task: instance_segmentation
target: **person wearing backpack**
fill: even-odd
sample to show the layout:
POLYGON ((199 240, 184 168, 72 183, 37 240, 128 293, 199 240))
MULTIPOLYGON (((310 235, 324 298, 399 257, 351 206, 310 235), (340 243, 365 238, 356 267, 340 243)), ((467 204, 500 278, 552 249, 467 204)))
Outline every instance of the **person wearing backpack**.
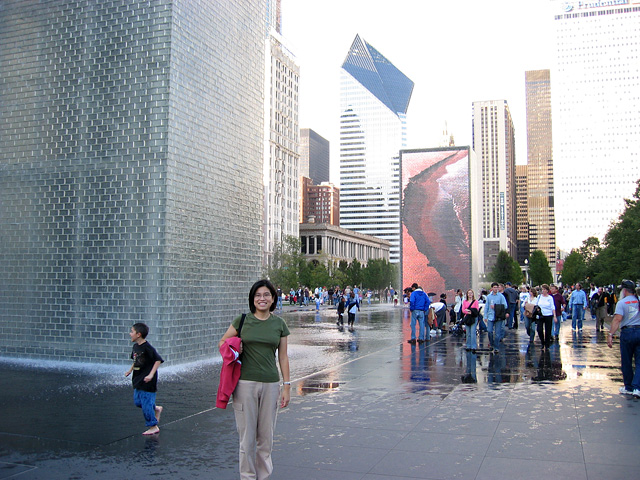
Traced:
POLYGON ((346 308, 348 313, 348 328, 353 331, 356 314, 360 310, 358 297, 354 291, 352 291, 349 298, 348 304, 346 308))

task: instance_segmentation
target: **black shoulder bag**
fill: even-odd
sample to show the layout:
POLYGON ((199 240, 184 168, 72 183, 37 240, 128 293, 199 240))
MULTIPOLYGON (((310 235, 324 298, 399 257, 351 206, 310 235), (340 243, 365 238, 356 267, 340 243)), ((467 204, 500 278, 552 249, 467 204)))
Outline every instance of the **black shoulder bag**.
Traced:
POLYGON ((243 313, 241 317, 241 318, 238 329, 237 330, 237 336, 240 337, 241 337, 241 331, 243 326, 244 320, 245 322, 246 313, 243 313))

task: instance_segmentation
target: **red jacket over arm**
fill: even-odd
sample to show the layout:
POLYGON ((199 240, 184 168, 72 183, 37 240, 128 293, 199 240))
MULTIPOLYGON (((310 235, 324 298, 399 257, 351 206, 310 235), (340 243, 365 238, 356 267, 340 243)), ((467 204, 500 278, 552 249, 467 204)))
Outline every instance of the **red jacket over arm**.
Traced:
POLYGON ((235 389, 239 379, 241 371, 241 363, 239 359, 239 352, 241 340, 238 336, 227 339, 222 345, 219 350, 223 360, 223 364, 221 372, 216 404, 216 408, 226 409, 227 404, 231 395, 235 389))

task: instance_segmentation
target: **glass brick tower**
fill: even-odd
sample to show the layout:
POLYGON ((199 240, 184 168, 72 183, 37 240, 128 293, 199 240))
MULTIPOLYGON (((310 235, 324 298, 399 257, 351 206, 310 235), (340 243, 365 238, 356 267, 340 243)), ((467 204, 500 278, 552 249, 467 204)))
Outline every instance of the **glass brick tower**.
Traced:
POLYGON ((3 2, 0 11, 0 153, 0 308, 3 333, 0 337, 0 355, 71 361, 123 363, 132 349, 126 335, 133 323, 146 322, 151 328, 150 342, 173 364, 211 357, 233 314, 241 312, 243 297, 260 274, 262 234, 264 39, 265 1, 251 0, 241 3, 174 0, 103 0, 59 0, 48 2, 3 2))
POLYGON ((414 83, 373 47, 356 35, 341 69, 340 113, 340 225, 344 228, 385 239, 391 242, 390 262, 399 263, 400 233, 400 200, 399 151, 406 146, 406 114, 413 89, 414 83))

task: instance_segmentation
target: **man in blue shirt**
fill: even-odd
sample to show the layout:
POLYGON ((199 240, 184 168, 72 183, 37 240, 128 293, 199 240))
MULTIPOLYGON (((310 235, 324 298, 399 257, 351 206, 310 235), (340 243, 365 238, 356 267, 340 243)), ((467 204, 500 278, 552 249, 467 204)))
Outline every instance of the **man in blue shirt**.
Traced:
POLYGON ((509 317, 509 313, 507 313, 508 304, 503 294, 498 291, 499 285, 496 281, 491 286, 491 291, 486 297, 486 302, 484 308, 484 317, 487 321, 487 326, 489 337, 490 347, 497 353, 499 350, 499 344, 503 337, 505 319, 509 317), (496 312, 496 306, 503 306, 503 309, 498 307, 498 312, 496 312), (499 311, 504 310, 504 317, 499 311))
POLYGON ((572 293, 569 300, 569 309, 572 314, 572 329, 582 331, 585 310, 588 305, 587 297, 585 293, 581 288, 581 284, 577 282, 576 289, 572 293))
MULTIPOLYGON (((431 301, 421 287, 415 283, 411 286, 413 290, 410 296, 411 326, 411 338, 407 343, 416 344, 416 334, 415 330, 416 322, 417 321, 419 325, 419 333, 418 342, 422 343, 429 337, 425 336, 425 317, 430 305, 431 301)), ((430 329, 427 324, 427 329, 430 329)), ((428 336, 430 332, 427 331, 428 336)))

